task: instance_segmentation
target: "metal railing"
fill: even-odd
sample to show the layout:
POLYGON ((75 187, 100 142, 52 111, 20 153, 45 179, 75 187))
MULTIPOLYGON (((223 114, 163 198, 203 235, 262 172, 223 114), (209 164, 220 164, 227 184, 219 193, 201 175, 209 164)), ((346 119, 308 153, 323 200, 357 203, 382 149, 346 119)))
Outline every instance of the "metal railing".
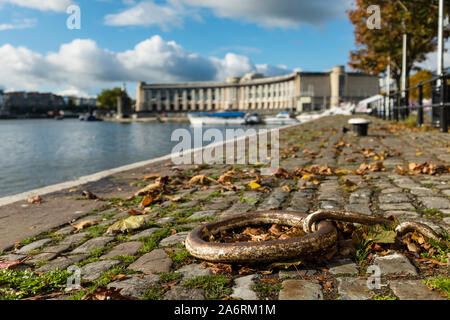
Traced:
POLYGON ((395 121, 404 120, 409 117, 411 113, 417 111, 416 125, 420 127, 424 124, 424 109, 431 110, 431 121, 433 125, 439 128, 441 132, 448 132, 448 128, 450 121, 450 94, 449 85, 447 81, 450 77, 450 72, 422 82, 415 86, 389 94, 378 100, 370 103, 374 115, 385 120, 393 120, 395 121), (424 86, 431 85, 432 99, 431 104, 424 105, 424 86), (414 103, 410 103, 410 97, 411 91, 417 89, 418 91, 418 100, 414 103))

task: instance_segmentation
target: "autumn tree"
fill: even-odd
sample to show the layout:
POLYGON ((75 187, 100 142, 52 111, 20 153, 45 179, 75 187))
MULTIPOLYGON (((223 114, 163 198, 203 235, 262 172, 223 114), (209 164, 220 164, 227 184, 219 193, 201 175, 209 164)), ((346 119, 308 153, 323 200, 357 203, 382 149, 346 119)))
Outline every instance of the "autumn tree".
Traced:
MULTIPOLYGON (((433 77, 433 73, 431 71, 427 70, 423 70, 416 73, 410 77, 410 86, 413 87, 422 82, 429 80, 433 77)), ((431 84, 427 84, 423 86, 423 98, 426 99, 431 99, 431 84)), ((416 101, 418 100, 418 89, 415 89, 411 90, 410 95, 411 100, 416 101)))
MULTIPOLYGON (((401 87, 403 32, 407 33, 407 63, 406 67, 407 81, 407 87, 409 82, 409 76, 412 70, 417 69, 416 64, 422 62, 426 59, 426 54, 435 51, 437 47, 438 9, 438 0, 379 0, 375 2, 371 0, 355 0, 356 8, 348 12, 349 17, 355 28, 354 32, 357 49, 350 52, 350 59, 349 66, 357 70, 376 75, 385 72, 390 56, 390 62, 392 75, 399 89, 401 87), (380 29, 369 28, 367 21, 371 15, 367 10, 369 6, 377 4, 380 9, 380 29)), ((449 14, 450 0, 445 0, 445 12, 449 14)), ((448 38, 450 34, 445 30, 444 37, 448 38)))

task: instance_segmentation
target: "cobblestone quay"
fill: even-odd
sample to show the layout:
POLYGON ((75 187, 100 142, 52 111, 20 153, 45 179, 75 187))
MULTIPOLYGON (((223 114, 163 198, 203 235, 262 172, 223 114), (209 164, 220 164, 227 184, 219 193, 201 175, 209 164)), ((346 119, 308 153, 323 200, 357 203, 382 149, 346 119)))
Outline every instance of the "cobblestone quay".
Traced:
MULTIPOLYGON (((337 250, 321 261, 296 263, 288 268, 267 266, 208 264, 189 255, 183 244, 188 232, 197 226, 216 219, 250 211, 280 209, 310 212, 321 208, 352 211, 375 216, 396 216, 399 221, 418 221, 426 224, 442 235, 450 230, 450 175, 448 171, 435 174, 433 169, 450 163, 450 135, 434 131, 421 131, 374 119, 366 138, 341 131, 350 117, 332 116, 280 131, 280 167, 288 173, 316 165, 326 171, 331 168, 332 174, 298 177, 282 175, 262 176, 257 189, 249 187, 259 168, 254 165, 188 165, 176 166, 168 160, 115 175, 73 189, 42 196, 42 202, 32 204, 24 201, 0 207, 0 262, 25 260, 12 271, 27 269, 38 272, 49 272, 56 269, 64 270, 74 264, 81 269, 82 290, 45 292, 44 299, 80 299, 95 289, 113 292, 117 288, 124 296, 140 299, 288 299, 447 299, 434 280, 448 281, 447 251, 436 249, 433 257, 418 253, 414 243, 372 249, 368 251, 349 245, 348 240, 340 240, 337 250), (171 177, 169 187, 163 189, 162 197, 145 208, 141 204, 143 197, 126 200, 139 190, 163 176, 171 177), (120 233, 106 232, 115 223, 135 214, 144 214, 139 227, 120 233), (380 287, 369 290, 367 267, 378 266, 382 273, 380 287), (83 190, 88 190, 99 199, 87 199, 81 196, 83 190), (412 174, 425 162, 426 173, 412 174), (226 179, 222 176, 232 168, 236 169, 226 179), (209 178, 205 179, 190 180, 200 174, 209 178), (220 176, 223 183, 216 183, 220 176)), ((0 284, 0 297, 7 294, 0 284)), ((25 294, 19 297, 28 297, 34 294, 25 294)))

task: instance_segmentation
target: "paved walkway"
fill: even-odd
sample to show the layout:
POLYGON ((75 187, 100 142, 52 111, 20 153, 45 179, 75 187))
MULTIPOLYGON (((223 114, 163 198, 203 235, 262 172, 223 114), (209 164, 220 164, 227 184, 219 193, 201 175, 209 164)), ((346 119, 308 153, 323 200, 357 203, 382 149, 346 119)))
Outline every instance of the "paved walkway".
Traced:
MULTIPOLYGON (((341 131, 349 117, 333 116, 281 131, 280 140, 281 167, 289 172, 314 165, 331 167, 339 175, 317 176, 304 180, 271 176, 262 178, 262 189, 250 190, 246 185, 254 178, 255 168, 239 165, 233 166, 242 173, 235 176, 234 189, 216 184, 204 185, 187 183, 191 177, 201 174, 216 179, 229 170, 231 166, 177 166, 164 162, 118 174, 73 190, 66 190, 44 197, 41 205, 20 202, 0 208, 0 248, 5 250, 0 260, 19 260, 32 252, 33 256, 25 263, 35 271, 42 272, 77 264, 87 285, 106 285, 110 288, 122 288, 121 293, 135 298, 164 299, 218 299, 222 298, 245 299, 445 299, 439 292, 430 290, 422 281, 439 276, 448 277, 448 265, 433 263, 407 250, 387 252, 372 252, 365 257, 345 251, 345 241, 341 242, 335 255, 328 262, 301 264, 286 270, 271 269, 267 266, 248 266, 206 265, 190 256, 182 245, 188 231, 205 222, 235 214, 258 210, 283 209, 307 212, 320 208, 352 211, 370 215, 388 216, 394 215, 401 221, 409 220, 423 222, 439 232, 450 231, 450 174, 428 175, 401 175, 392 169, 427 162, 439 165, 450 164, 450 135, 437 132, 414 132, 410 130, 400 130, 386 122, 375 120, 368 137, 358 137, 341 131), (127 216, 131 208, 138 210, 137 202, 125 200, 144 186, 143 177, 155 173, 180 181, 177 192, 169 192, 170 196, 145 215, 145 226, 136 231, 118 235, 105 234, 107 227, 127 216), (368 290, 366 269, 376 264, 382 271, 381 288, 368 290), (76 234, 68 222, 73 220, 73 225, 88 220, 100 221, 76 234), (80 200, 81 190, 88 190, 104 200, 80 200), (34 237, 13 248, 14 243, 22 241, 27 237, 34 237), (364 174, 356 174, 354 170, 364 170, 363 164, 367 164, 364 174)), ((66 299, 72 297, 67 294, 59 297, 66 299)))

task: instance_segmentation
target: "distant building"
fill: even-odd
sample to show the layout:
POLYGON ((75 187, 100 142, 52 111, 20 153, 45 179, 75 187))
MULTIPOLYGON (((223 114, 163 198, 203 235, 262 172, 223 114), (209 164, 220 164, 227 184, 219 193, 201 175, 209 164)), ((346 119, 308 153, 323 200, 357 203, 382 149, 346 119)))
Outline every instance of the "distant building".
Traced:
POLYGON ((7 92, 7 104, 10 108, 16 111, 45 111, 57 108, 62 108, 65 104, 63 97, 50 93, 28 92, 7 92))
POLYGON ((379 82, 378 77, 366 74, 353 72, 345 72, 344 66, 338 66, 327 72, 296 72, 286 75, 274 77, 265 77, 261 74, 255 73, 248 74, 240 78, 230 78, 225 82, 192 82, 168 84, 148 84, 140 81, 137 87, 136 106, 136 112, 177 112, 223 110, 237 109, 242 110, 278 110, 290 108, 294 109, 298 112, 323 109, 332 106, 337 106, 341 102, 357 102, 363 99, 379 93, 379 82))
POLYGON ((6 103, 8 98, 6 94, 5 94, 3 90, 0 90, 0 117, 9 115, 9 109, 6 103))

